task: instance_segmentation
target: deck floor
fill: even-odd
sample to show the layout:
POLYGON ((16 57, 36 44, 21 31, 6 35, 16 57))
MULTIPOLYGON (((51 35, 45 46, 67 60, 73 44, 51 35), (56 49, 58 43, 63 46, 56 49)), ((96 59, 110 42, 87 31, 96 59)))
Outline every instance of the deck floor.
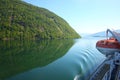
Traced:
MULTIPOLYGON (((103 79, 105 74, 110 70, 110 64, 103 63, 103 64, 99 66, 97 70, 92 74, 88 80, 106 80, 104 79, 103 79)), ((115 68, 115 72, 112 73, 117 75, 113 76, 116 78, 113 80, 120 80, 120 64, 116 70, 115 68)))

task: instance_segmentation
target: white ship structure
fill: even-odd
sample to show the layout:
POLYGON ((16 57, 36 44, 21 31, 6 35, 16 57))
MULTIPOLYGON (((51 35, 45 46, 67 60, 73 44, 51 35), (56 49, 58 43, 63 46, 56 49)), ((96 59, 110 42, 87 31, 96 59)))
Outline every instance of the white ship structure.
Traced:
POLYGON ((107 29, 106 34, 107 39, 101 40, 96 43, 96 47, 98 50, 99 51, 107 57, 106 59, 96 70, 90 77, 89 80, 120 80, 120 33, 113 31, 112 31, 109 29, 107 29), (113 35, 110 37, 108 37, 108 33, 110 33, 113 35))

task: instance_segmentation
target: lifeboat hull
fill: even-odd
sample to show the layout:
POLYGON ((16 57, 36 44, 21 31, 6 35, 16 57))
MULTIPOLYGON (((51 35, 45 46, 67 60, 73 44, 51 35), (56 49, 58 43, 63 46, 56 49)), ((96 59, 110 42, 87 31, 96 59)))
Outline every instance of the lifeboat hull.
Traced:
POLYGON ((96 43, 96 48, 103 54, 107 56, 110 55, 114 55, 115 52, 120 52, 120 44, 116 39, 112 38, 105 40, 101 40, 96 43))
POLYGON ((103 54, 107 56, 110 55, 114 55, 115 52, 120 52, 120 49, 108 48, 96 47, 98 51, 99 51, 103 54))

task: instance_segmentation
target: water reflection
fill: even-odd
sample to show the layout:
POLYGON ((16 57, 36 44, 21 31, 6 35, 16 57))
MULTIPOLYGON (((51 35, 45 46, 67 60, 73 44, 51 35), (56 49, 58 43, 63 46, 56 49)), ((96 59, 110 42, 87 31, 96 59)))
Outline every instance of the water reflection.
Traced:
MULTIPOLYGON (((45 66, 66 54, 66 53, 74 43, 73 40, 43 40, 41 41, 0 41, 0 79, 2 79, 2 80, 15 75, 21 73, 28 71, 35 68, 39 68, 45 66)), ((34 78, 33 80, 35 80, 34 78)))
POLYGON ((0 77, 1 79, 10 80, 87 80, 88 78, 91 74, 102 62, 105 58, 105 56, 98 51, 97 50, 95 47, 96 41, 99 39, 93 38, 81 38, 83 39, 69 40, 52 40, 38 41, 34 41, 18 42, 20 41, 12 42, 11 41, 5 42, 0 42, 0 77))
POLYGON ((76 61, 75 59, 76 64, 80 65, 81 68, 78 73, 77 71, 77 74, 75 74, 74 80, 88 80, 88 79, 90 76, 94 71, 95 70, 96 70, 99 65, 104 61, 106 57, 97 50, 95 46, 96 45, 96 41, 97 41, 102 38, 95 38, 91 37, 93 38, 89 37, 91 38, 86 38, 79 40, 77 40, 77 45, 76 43, 72 49, 74 50, 75 48, 79 48, 75 51, 73 52, 75 52, 73 56, 77 56, 78 57, 76 61))

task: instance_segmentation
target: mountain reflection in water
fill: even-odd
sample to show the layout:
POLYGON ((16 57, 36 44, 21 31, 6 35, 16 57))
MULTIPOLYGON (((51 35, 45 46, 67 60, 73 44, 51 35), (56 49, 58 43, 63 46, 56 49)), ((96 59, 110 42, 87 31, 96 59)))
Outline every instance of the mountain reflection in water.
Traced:
POLYGON ((28 41, 24 42, 14 41, 15 42, 10 41, 4 42, 0 42, 0 52, 3 52, 1 53, 0 54, 0 77, 1 79, 10 80, 87 80, 88 78, 97 67, 98 66, 104 61, 105 57, 105 56, 100 53, 95 47, 96 41, 102 38, 80 38, 82 39, 68 40, 70 39, 64 40, 52 40, 34 41, 28 41))
POLYGON ((0 79, 4 79, 26 71, 30 70, 34 68, 41 67, 45 66, 57 59, 63 56, 69 49, 73 44, 74 43, 73 40, 43 40, 41 41, 0 41, 0 79))

